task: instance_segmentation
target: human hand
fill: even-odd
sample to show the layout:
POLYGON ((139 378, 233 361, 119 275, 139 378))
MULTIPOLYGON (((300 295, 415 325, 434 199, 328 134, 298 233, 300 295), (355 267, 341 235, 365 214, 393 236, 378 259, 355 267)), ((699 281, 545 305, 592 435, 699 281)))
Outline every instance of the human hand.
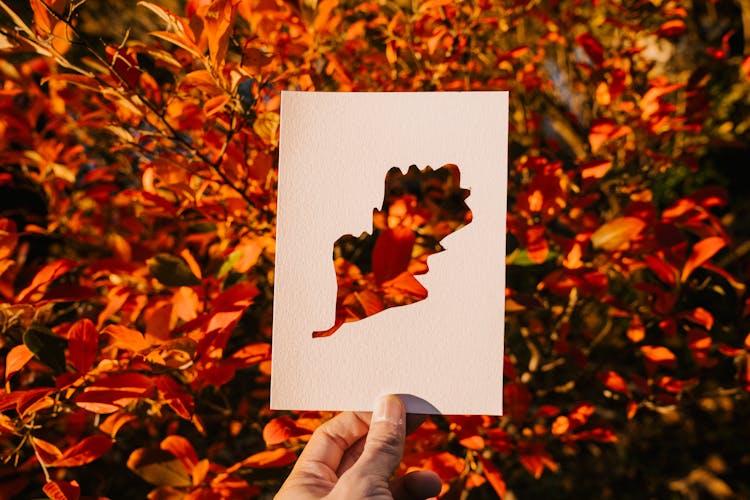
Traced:
POLYGON ((374 413, 352 412, 343 412, 319 427, 312 436, 284 484, 277 494, 274 500, 308 500, 325 498, 347 500, 364 499, 391 500, 424 499, 436 496, 440 492, 441 484, 439 477, 432 471, 416 471, 399 478, 391 480, 392 473, 401 461, 407 425, 404 405, 398 397, 391 395, 381 398, 374 413))

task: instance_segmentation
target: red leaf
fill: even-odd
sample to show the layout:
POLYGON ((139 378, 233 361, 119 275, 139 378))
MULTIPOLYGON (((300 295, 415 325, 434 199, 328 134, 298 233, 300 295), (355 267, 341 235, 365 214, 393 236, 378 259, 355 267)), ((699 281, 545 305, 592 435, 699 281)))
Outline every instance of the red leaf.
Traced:
POLYGON ((482 465, 483 473, 497 494, 500 499, 504 498, 506 491, 506 484, 500 472, 492 461, 480 455, 479 459, 482 465))
POLYGON ((601 248, 606 251, 612 251, 616 250, 635 239, 645 227, 646 223, 641 219, 633 217, 620 217, 604 224, 595 231, 591 236, 591 242, 595 248, 601 248))
POLYGON ((523 384, 517 383, 511 383, 504 386, 504 404, 505 412, 515 424, 523 421, 527 414, 531 401, 531 395, 528 390, 523 384))
POLYGON ((298 426, 294 420, 287 416, 282 416, 273 419, 267 423, 263 430, 263 438, 267 446, 271 446, 280 444, 292 438, 311 435, 311 430, 298 426))
POLYGON ((24 344, 19 344, 11 349, 6 356, 5 365, 5 380, 8 381, 11 376, 23 368, 34 356, 33 352, 24 344))
POLYGON ((248 282, 240 282, 227 289, 214 299, 213 304, 214 312, 208 326, 207 331, 231 329, 241 317, 245 309, 251 304, 259 292, 258 288, 253 284, 248 282))
POLYGON ((175 412, 179 417, 189 420, 192 418, 195 404, 192 396, 176 381, 170 375, 160 375, 156 380, 156 385, 164 402, 166 402, 175 412))
POLYGON ((699 267, 706 262, 718 252, 722 248, 727 244, 723 237, 713 236, 702 240, 694 245, 682 271, 681 277, 681 281, 685 281, 695 269, 699 267))
POLYGON ((85 437, 83 440, 69 448, 55 461, 46 465, 54 467, 77 467, 91 462, 99 458, 109 451, 112 446, 112 441, 109 437, 100 435, 85 437))
POLYGON ((80 487, 77 481, 68 482, 64 481, 49 481, 43 486, 43 491, 51 500, 78 500, 80 497, 80 487))
POLYGON ((443 482, 444 483, 448 483, 458 476, 464 471, 466 464, 463 459, 448 452, 441 452, 430 456, 426 459, 423 465, 425 469, 431 470, 438 474, 443 482))
POLYGON ((75 368, 77 372, 86 373, 92 366, 98 354, 98 339, 99 335, 95 326, 89 319, 82 319, 73 324, 68 333, 68 355, 70 364, 75 368))
POLYGON ((596 429, 586 430, 575 434, 571 439, 578 441, 593 441, 603 443, 613 443, 617 442, 617 437, 611 429, 601 428, 594 428, 596 429))
POLYGON ((387 228, 382 230, 377 239, 372 254, 372 269, 377 283, 380 284, 396 277, 407 269, 411 260, 412 251, 415 240, 415 233, 409 228, 401 226, 391 228, 387 228))
POLYGON ((644 261, 659 279, 666 284, 672 286, 676 284, 676 278, 678 271, 675 267, 658 257, 651 255, 644 255, 644 261))
POLYGON ((15 406, 19 415, 23 414, 29 406, 52 393, 54 389, 47 387, 41 387, 27 390, 18 390, 7 393, 0 394, 0 412, 3 412, 15 406))
POLYGON ((576 37, 576 43, 581 46, 594 64, 598 66, 604 61, 604 50, 600 43, 589 33, 584 33, 576 37))
POLYGON ((537 479, 541 476, 546 467, 555 472, 558 468, 558 464, 552 460, 551 456, 545 449, 543 444, 539 443, 527 444, 522 450, 519 450, 519 459, 522 465, 537 479))

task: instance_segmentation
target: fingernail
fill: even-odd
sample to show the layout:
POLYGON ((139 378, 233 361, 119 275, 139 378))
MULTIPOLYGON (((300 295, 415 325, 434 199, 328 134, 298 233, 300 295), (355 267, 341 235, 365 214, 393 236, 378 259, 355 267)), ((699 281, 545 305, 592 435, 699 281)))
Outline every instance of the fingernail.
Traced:
POLYGON ((399 425, 403 424, 403 404, 397 396, 393 395, 385 395, 379 399, 372 417, 373 422, 387 421, 399 425))

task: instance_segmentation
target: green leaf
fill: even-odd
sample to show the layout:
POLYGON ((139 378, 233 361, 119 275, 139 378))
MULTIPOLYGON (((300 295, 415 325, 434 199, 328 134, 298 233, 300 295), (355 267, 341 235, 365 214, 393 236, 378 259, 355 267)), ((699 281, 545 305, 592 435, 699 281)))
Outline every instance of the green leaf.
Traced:
POLYGON ((57 375, 66 372, 65 350, 67 346, 67 341, 56 335, 50 330, 44 327, 38 326, 32 326, 23 334, 23 341, 26 346, 35 356, 39 361, 51 368, 57 375))
POLYGON ((223 263, 221 267, 218 272, 217 277, 220 278, 227 274, 230 270, 231 271, 234 265, 239 259, 242 255, 243 251, 238 249, 232 252, 229 256, 223 263))
MULTIPOLYGON (((539 264, 532 261, 529 257, 527 250, 523 249, 518 249, 510 255, 506 261, 507 265, 524 266, 535 266, 539 264)), ((556 260, 559 256, 559 252, 554 251, 550 250, 544 262, 548 262, 552 260, 556 260)))
POLYGON ((200 284, 201 280, 193 274, 188 265, 182 258, 166 253, 161 253, 152 258, 147 261, 150 273, 161 283, 166 286, 192 286, 200 284))

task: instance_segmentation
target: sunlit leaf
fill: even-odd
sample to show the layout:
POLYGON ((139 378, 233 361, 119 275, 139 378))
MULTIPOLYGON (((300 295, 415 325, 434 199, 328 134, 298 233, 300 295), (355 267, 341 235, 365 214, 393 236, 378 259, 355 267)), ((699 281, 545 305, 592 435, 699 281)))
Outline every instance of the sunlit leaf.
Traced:
POLYGON ((691 253, 684 266, 681 275, 681 281, 685 281, 695 269, 699 267, 706 262, 718 252, 722 248, 727 244, 725 238, 718 236, 713 236, 704 239, 695 244, 692 248, 691 253))
POLYGON ((5 363, 5 378, 7 382, 13 375, 20 370, 34 357, 34 353, 24 344, 20 344, 11 349, 6 356, 5 363))
POLYGON ((99 458, 110 450, 112 446, 112 441, 109 437, 100 435, 95 435, 87 437, 64 451, 60 457, 47 465, 53 467, 77 467, 91 462, 99 458))
POLYGON ((676 357, 674 353, 665 346, 643 345, 640 349, 646 359, 652 363, 659 365, 674 366, 676 363, 676 357))
POLYGON ((291 464, 296 460, 297 456, 292 450, 281 448, 276 448, 278 449, 263 451, 252 455, 241 462, 242 467, 255 468, 263 468, 284 467, 291 464))
POLYGON ((53 500, 78 500, 80 497, 80 486, 76 480, 70 482, 66 481, 50 481, 44 484, 43 490, 47 497, 53 500))
POLYGON ((127 465, 129 469, 146 481, 157 486, 165 486, 186 487, 192 485, 192 481, 189 473, 181 461, 168 451, 156 448, 152 449, 144 448, 139 448, 131 453, 127 461, 127 465))
POLYGON ((591 236, 591 243, 596 248, 600 248, 606 251, 614 251, 637 238, 646 225, 643 220, 633 217, 620 217, 604 224, 597 229, 591 236))

